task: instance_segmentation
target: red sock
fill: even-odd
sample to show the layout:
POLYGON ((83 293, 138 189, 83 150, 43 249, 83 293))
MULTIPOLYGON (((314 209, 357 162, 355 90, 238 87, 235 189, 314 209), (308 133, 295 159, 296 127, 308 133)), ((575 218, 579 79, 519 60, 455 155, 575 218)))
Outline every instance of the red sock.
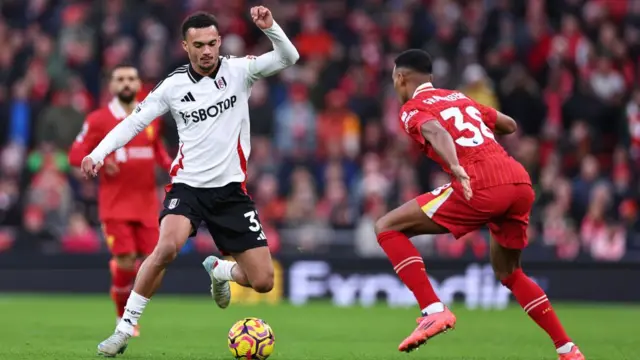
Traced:
POLYGON ((412 291, 422 310, 434 303, 440 302, 429 281, 421 255, 411 242, 408 237, 400 232, 394 231, 386 231, 379 234, 377 237, 379 243, 394 267, 395 271, 404 284, 412 291))
POLYGON ((516 299, 525 311, 551 338, 554 343, 556 348, 560 347, 571 341, 551 305, 544 291, 526 275, 521 269, 516 269, 509 277, 502 281, 502 284, 511 290, 516 299))
POLYGON ((126 305, 136 274, 136 270, 131 270, 119 268, 115 260, 111 260, 110 267, 112 278, 112 284, 110 292, 111 296, 116 308, 117 316, 122 317, 124 313, 124 309, 126 305))

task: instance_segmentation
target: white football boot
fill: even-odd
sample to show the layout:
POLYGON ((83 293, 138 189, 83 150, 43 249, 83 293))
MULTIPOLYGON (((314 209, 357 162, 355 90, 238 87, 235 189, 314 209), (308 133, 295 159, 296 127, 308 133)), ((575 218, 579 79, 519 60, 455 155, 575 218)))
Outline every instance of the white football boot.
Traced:
POLYGON ((231 294, 230 285, 228 280, 219 280, 221 271, 223 267, 229 267, 234 265, 232 262, 220 259, 215 256, 208 256, 202 264, 209 275, 211 280, 211 294, 219 308, 225 309, 229 306, 231 299, 231 294))
POLYGON ((119 354, 123 354, 128 346, 128 341, 131 336, 123 332, 116 330, 111 336, 99 344, 97 348, 99 355, 106 357, 114 357, 119 354))

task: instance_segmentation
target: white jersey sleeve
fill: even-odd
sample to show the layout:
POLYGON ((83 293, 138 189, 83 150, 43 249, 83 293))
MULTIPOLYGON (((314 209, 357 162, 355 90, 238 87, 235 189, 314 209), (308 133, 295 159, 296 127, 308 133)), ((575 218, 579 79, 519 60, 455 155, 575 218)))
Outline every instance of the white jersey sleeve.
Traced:
POLYGON ((299 58, 299 54, 295 47, 279 25, 274 21, 272 27, 263 31, 271 41, 273 46, 273 50, 269 52, 254 58, 247 58, 247 78, 248 86, 250 86, 256 81, 262 78, 270 76, 296 63, 299 58))
POLYGON ((165 97, 165 93, 167 86, 167 82, 163 80, 158 84, 136 108, 133 112, 110 131, 98 145, 89 155, 95 164, 103 161, 106 156, 125 145, 152 122, 156 118, 166 113, 169 109, 169 105, 165 97))

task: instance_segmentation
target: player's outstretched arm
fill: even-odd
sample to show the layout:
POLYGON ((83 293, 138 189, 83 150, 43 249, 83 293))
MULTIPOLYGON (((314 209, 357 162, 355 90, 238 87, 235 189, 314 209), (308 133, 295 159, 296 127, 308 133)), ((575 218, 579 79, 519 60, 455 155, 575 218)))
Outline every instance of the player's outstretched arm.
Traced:
POLYGON ((164 88, 161 83, 150 93, 142 103, 140 103, 133 113, 123 120, 107 134, 103 140, 98 145, 82 162, 81 168, 86 176, 96 176, 106 156, 125 145, 152 122, 156 118, 162 115, 168 111, 169 107, 163 96, 164 88))
POLYGON ((251 81, 255 81, 260 78, 270 76, 296 63, 300 56, 296 48, 280 27, 274 20, 270 10, 262 6, 252 7, 250 13, 254 22, 266 35, 271 41, 273 45, 273 50, 258 57, 249 63, 249 75, 251 81))
POLYGON ((95 112, 93 112, 86 118, 81 131, 77 136, 68 153, 68 159, 71 166, 80 167, 82 161, 100 141, 102 136, 99 130, 99 120, 95 112))
POLYGON ((517 125, 516 121, 512 118, 498 111, 497 112, 497 116, 495 128, 495 132, 499 135, 505 135, 514 133, 517 129, 517 125))

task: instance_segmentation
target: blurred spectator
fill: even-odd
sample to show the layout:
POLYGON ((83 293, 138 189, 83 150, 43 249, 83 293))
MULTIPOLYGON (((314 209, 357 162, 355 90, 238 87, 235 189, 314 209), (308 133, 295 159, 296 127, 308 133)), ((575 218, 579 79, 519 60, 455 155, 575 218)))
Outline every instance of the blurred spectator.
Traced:
POLYGON ((91 228, 82 214, 76 213, 70 216, 68 228, 66 233, 62 238, 62 251, 69 253, 94 253, 99 251, 101 247, 98 237, 94 230, 91 228))
POLYGON ((608 224, 602 228, 592 240, 590 249, 592 257, 596 260, 609 261, 619 261, 624 256, 626 247, 626 233, 623 227, 616 224, 608 224))
POLYGON ((332 90, 326 96, 326 110, 321 113, 318 117, 317 132, 317 141, 318 145, 317 154, 320 158, 326 158, 327 146, 336 146, 342 149, 341 153, 345 155, 349 158, 354 158, 359 154, 360 124, 360 119, 351 111, 347 107, 347 97, 345 93, 339 90, 332 90), (337 143, 332 141, 337 139, 337 143))
POLYGON ((63 88, 56 91, 53 95, 51 104, 44 109, 39 116, 36 140, 39 145, 45 142, 53 143, 58 149, 69 149, 82 127, 84 120, 84 114, 77 109, 72 103, 72 95, 70 89, 63 88))
POLYGON ((306 87, 301 84, 296 84, 291 87, 288 99, 276 111, 275 122, 276 120, 275 137, 276 147, 280 154, 290 158, 310 155, 316 149, 316 141, 315 136, 316 124, 315 111, 309 101, 306 87))
POLYGON ((498 100, 492 87, 488 82, 489 81, 484 70, 480 64, 470 64, 465 69, 462 76, 464 85, 460 89, 460 91, 474 100, 483 105, 495 108, 495 109, 500 110, 498 100))
POLYGON ((540 133, 545 120, 546 110, 539 87, 535 80, 528 75, 525 68, 518 64, 512 67, 501 83, 502 98, 500 101, 502 111, 507 114, 518 120, 519 130, 523 135, 534 136, 540 133))

